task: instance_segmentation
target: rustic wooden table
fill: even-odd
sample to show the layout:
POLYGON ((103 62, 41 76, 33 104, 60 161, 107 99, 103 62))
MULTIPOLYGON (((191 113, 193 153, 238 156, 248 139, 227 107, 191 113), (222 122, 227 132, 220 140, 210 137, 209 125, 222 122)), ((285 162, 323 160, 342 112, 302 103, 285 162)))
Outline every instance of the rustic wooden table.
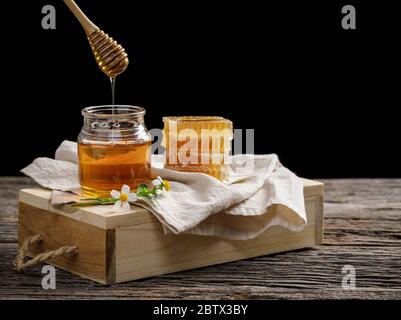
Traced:
POLYGON ((0 299, 127 299, 327 299, 351 298, 356 299, 401 299, 401 179, 362 179, 322 180, 326 185, 324 229, 324 244, 315 248, 261 257, 141 280, 106 287, 57 269, 57 290, 44 290, 41 286, 41 267, 35 267, 23 274, 18 274, 9 267, 17 251, 17 198, 19 189, 35 185, 29 178, 19 177, 0 177, 0 299), (342 269, 344 265, 353 265, 356 271, 356 290, 344 290, 341 285, 343 276, 342 269))

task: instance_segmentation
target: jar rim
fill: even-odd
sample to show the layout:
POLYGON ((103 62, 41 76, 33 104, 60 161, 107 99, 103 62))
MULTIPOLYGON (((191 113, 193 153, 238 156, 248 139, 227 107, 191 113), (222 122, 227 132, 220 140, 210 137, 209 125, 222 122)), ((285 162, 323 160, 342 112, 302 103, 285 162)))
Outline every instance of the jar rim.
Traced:
POLYGON ((141 116, 145 115, 146 111, 143 107, 128 105, 99 105, 97 106, 93 106, 85 107, 81 112, 84 117, 107 118, 121 118, 129 116, 141 116))

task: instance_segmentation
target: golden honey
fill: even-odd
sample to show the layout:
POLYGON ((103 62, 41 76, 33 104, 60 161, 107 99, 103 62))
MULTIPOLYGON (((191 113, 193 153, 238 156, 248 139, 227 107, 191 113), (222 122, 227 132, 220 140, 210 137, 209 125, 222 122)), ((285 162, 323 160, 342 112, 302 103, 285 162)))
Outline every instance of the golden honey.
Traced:
POLYGON ((141 184, 146 183, 150 178, 150 141, 143 143, 120 143, 109 145, 83 144, 79 144, 78 148, 79 160, 79 175, 82 189, 86 196, 94 196, 109 197, 112 189, 120 190, 123 184, 128 184, 133 191, 141 184))
POLYGON ((166 149, 166 158, 165 167, 173 170, 189 172, 198 172, 208 174, 222 181, 228 176, 228 168, 227 159, 231 149, 231 143, 233 136, 233 129, 232 122, 221 117, 207 116, 185 116, 183 117, 164 117, 164 145, 166 149))

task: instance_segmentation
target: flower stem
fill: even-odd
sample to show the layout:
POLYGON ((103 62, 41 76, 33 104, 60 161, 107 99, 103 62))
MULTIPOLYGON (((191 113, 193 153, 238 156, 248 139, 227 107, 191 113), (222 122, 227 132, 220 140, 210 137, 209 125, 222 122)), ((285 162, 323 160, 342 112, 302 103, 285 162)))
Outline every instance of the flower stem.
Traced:
POLYGON ((94 201, 86 201, 73 203, 71 206, 75 207, 88 206, 99 205, 103 205, 114 204, 117 200, 118 199, 108 198, 91 198, 93 199, 88 198, 80 199, 82 200, 90 200, 94 199, 94 201))

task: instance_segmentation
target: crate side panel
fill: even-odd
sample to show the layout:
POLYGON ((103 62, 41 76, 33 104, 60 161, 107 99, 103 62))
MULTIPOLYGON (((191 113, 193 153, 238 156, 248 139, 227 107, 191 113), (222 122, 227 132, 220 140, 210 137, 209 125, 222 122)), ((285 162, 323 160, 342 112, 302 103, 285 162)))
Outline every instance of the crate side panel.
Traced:
POLYGON ((121 282, 195 268, 269 254, 288 251, 308 247, 313 247, 315 243, 315 214, 317 197, 307 197, 305 200, 308 222, 307 226, 300 232, 292 232, 279 226, 273 226, 253 240, 226 240, 217 238, 191 235, 165 235, 160 223, 156 222, 116 229, 116 282, 121 282))

